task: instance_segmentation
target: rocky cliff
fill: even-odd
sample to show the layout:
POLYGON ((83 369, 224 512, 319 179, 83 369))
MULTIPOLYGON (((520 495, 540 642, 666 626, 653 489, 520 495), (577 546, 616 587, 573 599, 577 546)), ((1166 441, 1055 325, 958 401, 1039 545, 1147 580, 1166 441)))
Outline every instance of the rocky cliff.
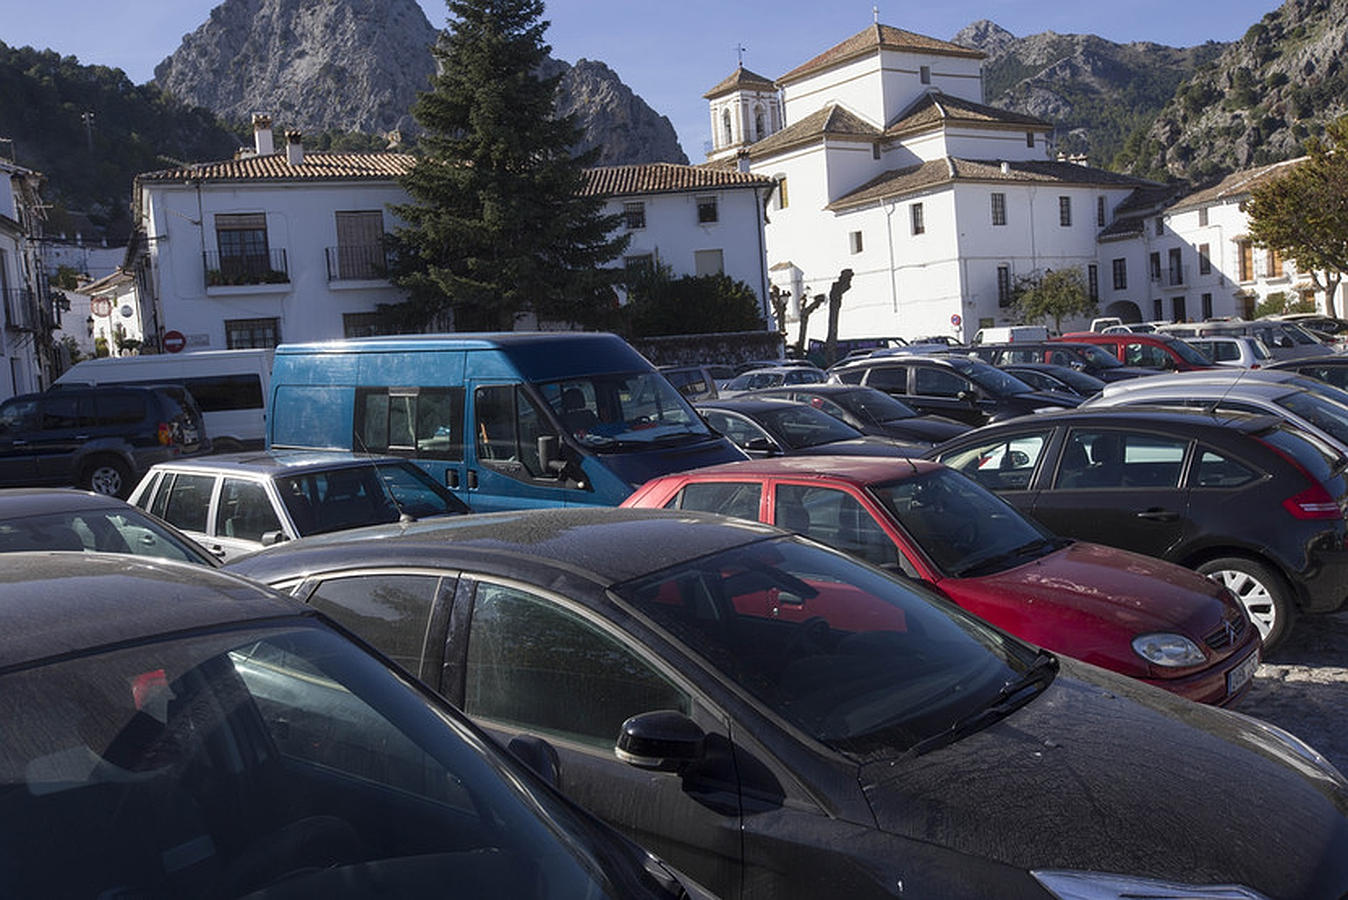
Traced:
MULTIPOLYGON (((415 0, 226 0, 155 69, 155 83, 190 105, 206 107, 232 123, 247 122, 253 111, 270 111, 279 125, 305 130, 386 133, 395 130, 415 134, 417 127, 409 112, 418 92, 426 89, 436 64, 430 50, 438 35, 415 0)), ((582 60, 574 66, 555 60, 554 66, 563 73, 558 106, 563 113, 575 112, 586 134, 581 147, 600 146, 602 165, 658 161, 687 162, 670 122, 652 110, 601 63, 582 60)))

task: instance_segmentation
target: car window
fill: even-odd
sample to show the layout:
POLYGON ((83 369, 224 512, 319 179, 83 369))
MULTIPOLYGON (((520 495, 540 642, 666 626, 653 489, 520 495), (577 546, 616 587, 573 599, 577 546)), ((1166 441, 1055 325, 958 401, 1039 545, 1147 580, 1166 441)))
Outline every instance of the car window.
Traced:
POLYGON ((1162 348, 1144 343, 1131 342, 1124 345, 1124 361, 1126 365, 1153 368, 1165 368, 1173 366, 1173 361, 1170 357, 1162 348))
POLYGON ((181 530, 203 534, 207 533, 209 506, 216 479, 213 475, 178 473, 162 492, 163 504, 156 500, 154 513, 181 530))
POLYGON ((810 369, 802 368, 786 373, 784 383, 791 385, 813 383, 818 383, 824 381, 825 377, 820 372, 810 369))
POLYGON ((126 391, 95 394, 95 417, 97 426, 106 427, 133 425, 141 423, 146 417, 145 395, 126 391))
POLYGON ((1348 445, 1348 407, 1308 390, 1298 390, 1276 398, 1274 402, 1280 407, 1303 419, 1330 436, 1342 445, 1348 445))
POLYGON ((861 436, 860 432, 851 426, 816 408, 802 404, 791 404, 767 410, 760 414, 760 419, 792 449, 806 448, 841 440, 855 439, 861 436))
POLYGON ((858 500, 843 490, 833 488, 788 484, 779 484, 775 492, 774 521, 778 526, 804 535, 878 565, 898 566, 903 559, 893 541, 858 500))
MULTIPOLYGON (((538 478, 545 474, 538 450, 538 438, 545 433, 538 409, 520 385, 500 385, 479 388, 475 391, 474 412, 478 458, 485 465, 518 479, 538 478)), ((584 430, 569 426, 573 432, 584 435, 584 430)), ((553 429, 547 428, 546 433, 551 434, 553 429)))
MULTIPOLYGON (((1002 352, 996 362, 1000 365, 1008 362, 1021 363, 1029 363, 1042 362, 1044 354, 1042 350, 1035 348, 1022 347, 1009 349, 1002 352)), ((1073 359, 1071 355, 1061 350, 1051 352, 1048 362, 1064 365, 1070 364, 1073 359)))
POLYGON ((456 460, 463 460, 463 414, 464 392, 462 388, 411 388, 379 387, 357 389, 355 404, 356 438, 355 446, 365 452, 415 453, 419 456, 456 460))
MULTIPOLYGON (((867 373, 867 369, 859 367, 857 368, 841 370, 835 373, 835 376, 840 382, 848 384, 861 384, 867 373)), ((872 381, 868 382, 873 386, 878 387, 879 386, 872 381)), ((896 388, 893 388, 894 391, 900 391, 896 388)), ((905 390, 900 392, 906 392, 906 387, 905 390)))
POLYGON ((236 478, 225 477, 222 481, 220 497, 217 506, 214 535, 261 543, 263 534, 284 530, 264 486, 258 482, 236 478))
POLYGON ((368 641, 413 675, 420 675, 427 630, 440 581, 437 575, 376 573, 330 578, 321 582, 309 598, 309 603, 368 641))
POLYGON ((1227 488, 1238 487, 1253 481, 1259 477, 1255 471, 1228 456, 1210 448, 1200 447, 1198 460, 1190 477, 1190 485, 1198 488, 1227 488))
POLYGON ((44 397, 42 403, 41 428, 45 430, 73 429, 87 426, 92 412, 92 396, 79 392, 62 393, 58 392, 44 397))
POLYGON ((1050 431, 1046 430, 1004 436, 941 455, 938 461, 972 478, 992 491, 1023 490, 1028 488, 1034 472, 1047 444, 1050 431))
POLYGON ((1159 488, 1178 487, 1188 440, 1160 435, 1108 430, 1073 429, 1068 435, 1054 486, 1062 489, 1139 488, 1159 488))
POLYGON ((28 430, 36 427, 39 420, 39 407, 38 398, 13 400, 0 405, 0 433, 8 431, 28 430))
POLYGON ((953 372, 940 368, 919 367, 915 370, 914 393, 920 396, 957 397, 961 392, 972 389, 971 383, 963 377, 953 372))
POLYGON ((908 370, 906 366, 879 366, 870 368, 865 382, 867 386, 891 393, 903 394, 907 393, 908 370))
POLYGON ((754 439, 765 439, 771 441, 770 436, 760 427, 743 416, 719 410, 703 410, 709 425, 740 447, 744 447, 754 439))
POLYGON ((1329 384, 1341 389, 1348 390, 1348 366, 1315 365, 1303 367, 1296 371, 1329 384))
POLYGON ((578 614, 544 597, 506 586, 482 582, 476 590, 467 650, 464 710, 470 715, 611 750, 624 720, 641 713, 660 710, 692 711, 691 698, 630 648, 578 614))
POLYGON ((755 521, 759 521, 760 501, 763 487, 757 482, 692 482, 679 491, 665 507, 700 511, 755 521))

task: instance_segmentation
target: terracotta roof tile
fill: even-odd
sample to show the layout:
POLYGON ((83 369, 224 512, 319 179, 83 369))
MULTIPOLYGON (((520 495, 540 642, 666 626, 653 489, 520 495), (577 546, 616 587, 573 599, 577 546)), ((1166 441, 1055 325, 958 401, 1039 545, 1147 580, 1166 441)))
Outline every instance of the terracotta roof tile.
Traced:
POLYGON ((773 180, 758 175, 708 166, 696 166, 667 163, 648 164, 592 168, 587 170, 587 185, 582 191, 583 196, 619 196, 636 194, 665 193, 725 188, 756 187, 770 187, 773 180))
POLYGON ((729 76, 720 82, 703 95, 704 99, 710 100, 743 88, 763 90, 775 90, 777 85, 770 79, 747 70, 741 65, 729 76))
POLYGON ((1288 168, 1304 161, 1307 157, 1300 158, 1233 173, 1214 186, 1179 199, 1167 212, 1177 212, 1207 204, 1238 198, 1249 194, 1255 187, 1285 174, 1288 168))
POLYGON ((827 208, 837 211, 882 199, 895 198, 932 187, 956 182, 1029 183, 1085 186, 1139 187, 1151 184, 1134 177, 1068 162, 975 160, 946 157, 902 169, 888 171, 832 203, 827 208))
POLYGON ((882 49, 910 51, 977 59, 985 58, 985 54, 977 50, 885 25, 876 24, 870 26, 777 79, 777 83, 781 85, 848 60, 882 49))
POLYGON ((973 122, 983 124, 1002 124, 1048 130, 1052 129, 1052 124, 1042 119, 989 106, 935 91, 931 91, 910 105, 885 131, 886 136, 896 136, 923 130, 950 122, 973 122))
POLYGON ((753 158, 758 158, 813 141, 824 136, 842 136, 871 139, 879 138, 882 134, 878 128, 842 107, 835 104, 824 108, 751 145, 748 149, 753 158))
POLYGON ((251 156, 233 160, 202 163, 190 166, 140 174, 137 179, 142 183, 165 182, 179 182, 187 180, 230 181, 394 179, 410 171, 415 161, 411 154, 386 152, 364 153, 345 153, 306 151, 302 163, 297 166, 290 165, 284 152, 261 156, 251 156))

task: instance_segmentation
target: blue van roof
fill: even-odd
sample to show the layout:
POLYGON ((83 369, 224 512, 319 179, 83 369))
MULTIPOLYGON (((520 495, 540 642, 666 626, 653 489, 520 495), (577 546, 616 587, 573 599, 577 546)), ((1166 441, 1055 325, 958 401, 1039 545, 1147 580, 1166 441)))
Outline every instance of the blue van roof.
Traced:
POLYGON ((384 336, 280 345, 274 350, 277 358, 302 355, 425 352, 450 350, 467 351, 497 351, 509 359, 521 376, 530 381, 541 381, 593 372, 621 372, 644 371, 653 367, 646 359, 619 336, 605 332, 498 332, 494 333, 451 333, 384 336))

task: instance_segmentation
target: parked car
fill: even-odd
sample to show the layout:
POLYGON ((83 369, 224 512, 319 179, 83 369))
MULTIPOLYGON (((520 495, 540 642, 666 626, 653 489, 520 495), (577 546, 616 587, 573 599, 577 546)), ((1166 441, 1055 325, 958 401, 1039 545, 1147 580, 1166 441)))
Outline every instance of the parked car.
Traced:
POLYGON ((435 897, 497 898, 709 898, 705 892, 568 802, 435 695, 305 606, 238 577, 201 567, 116 555, 27 554, 9 556, 0 586, 0 760, 6 786, 0 800, 0 883, 8 897, 435 897))
POLYGON ((1151 322, 1123 323, 1122 324, 1105 326, 1101 331, 1104 333, 1133 333, 1146 334, 1155 333, 1160 325, 1167 324, 1165 321, 1155 321, 1151 322))
POLYGON ((72 486, 124 498, 148 468, 158 462, 207 453, 210 448, 202 423, 202 415, 190 393, 178 386, 74 388, 15 396, 0 404, 0 486, 72 486))
POLYGON ((942 415, 976 427, 1042 409, 1075 407, 1081 398, 1069 394, 1037 391, 1022 381, 982 361, 961 356, 894 356, 870 358, 835 368, 829 380, 847 384, 862 384, 891 394, 924 414, 942 415))
POLYGON ((1268 321, 1285 322, 1292 322, 1302 327, 1336 336, 1348 333, 1348 320, 1319 313, 1293 313, 1264 317, 1268 321))
POLYGON ((933 450, 929 456, 967 474, 1058 534, 1139 552, 1189 567, 1224 582, 1242 603, 1270 651, 1281 641, 1297 612, 1335 612, 1348 596, 1348 484, 1343 457, 1320 439, 1271 416, 1177 408, 1087 406, 1077 410, 1045 414, 1000 424, 955 439, 933 450))
POLYGON ((657 367, 661 374, 681 393, 690 400, 713 399, 718 396, 718 384, 734 377, 733 368, 726 366, 700 365, 677 366, 672 365, 657 367))
POLYGON ((967 424, 941 416, 924 415, 885 392, 863 386, 834 383, 821 383, 790 388, 786 387, 755 391, 742 397, 776 397, 814 406, 865 434, 889 438, 914 445, 939 443, 970 430, 967 424))
POLYGON ((1011 363, 998 366, 1004 371, 1014 376, 1037 390, 1074 394, 1083 399, 1093 396, 1103 389, 1106 382, 1096 377, 1068 366, 1039 363, 1011 363))
POLYGON ((1348 391, 1348 356, 1336 355, 1329 357, 1319 357, 1308 359, 1295 359, 1270 363, 1266 368, 1268 370, 1293 372, 1304 377, 1316 379, 1340 390, 1348 391))
POLYGON ((1046 363, 1072 368, 1107 382, 1138 378, 1155 374, 1155 370, 1133 366, 1126 366, 1107 350, 1090 343, 1070 343, 1061 341, 985 345, 974 348, 969 354, 995 366, 1004 367, 1012 363, 1046 363))
POLYGON ((1186 338, 1188 344, 1209 358, 1218 366, 1235 368, 1256 369, 1267 365, 1274 361, 1271 353, 1261 340, 1257 337, 1245 335, 1223 335, 1213 334, 1209 336, 1186 338))
POLYGON ((1185 371, 1212 368, 1212 361, 1179 338, 1158 332, 1149 334, 1108 332, 1109 333, 1075 332, 1066 334, 1056 340, 1080 343, 1092 343, 1105 349, 1127 366, 1162 371, 1185 371))
POLYGON ((283 587, 383 646, 412 646, 418 673, 499 738, 522 736, 552 749, 540 755, 568 794, 714 891, 748 900, 817 897, 1030 898, 1221 895, 1338 898, 1348 887, 1348 781, 1303 742, 1257 719, 1176 698, 1145 684, 1032 647, 980 621, 928 589, 800 537, 757 524, 686 511, 549 509, 339 533, 272 548, 231 564, 240 574, 283 587), (396 582, 424 601, 396 619, 373 615, 396 582), (1210 799, 1215 785, 1236 785, 1255 815, 1234 815, 1230 802, 1210 799))
POLYGON ((808 359, 792 358, 780 358, 776 359, 759 359, 744 361, 733 366, 736 375, 758 369, 788 367, 819 368, 808 359))
POLYGON ((1134 384, 1110 386, 1086 404, 1092 406, 1157 405, 1184 406, 1220 412, 1235 411, 1277 416, 1319 437, 1340 453, 1348 454, 1348 395, 1328 386, 1307 386, 1305 379, 1292 373, 1272 372, 1268 374, 1228 370, 1212 373, 1185 373, 1158 377, 1134 384))
POLYGON ((1166 562, 1104 546, 1055 537, 976 482, 944 466, 926 461, 838 457, 749 461, 662 476, 642 487, 622 504, 627 507, 696 510, 770 523, 930 584, 965 609, 1028 642, 1143 680, 1198 702, 1230 705, 1247 691, 1259 660, 1260 637, 1231 593, 1199 575, 1166 562))
POLYGON ((713 430, 725 436, 750 457, 789 455, 858 455, 904 457, 919 454, 930 441, 906 442, 865 434, 815 406, 774 397, 768 398, 741 396, 695 404, 695 408, 713 430))
POLYGON ((169 522, 224 560, 280 542, 309 535, 375 524, 468 513, 469 507, 407 459, 311 451, 247 452, 155 465, 134 490, 130 502, 169 522))
POLYGON ((120 553, 214 566, 218 564, 215 558, 189 538, 164 522, 117 498, 92 492, 55 488, 14 488, 0 490, 0 552, 39 551, 71 551, 120 553))
POLYGON ((811 365, 794 365, 792 366, 776 366, 749 370, 727 381, 719 391, 719 397, 733 397, 740 393, 774 387, 826 382, 827 376, 824 371, 811 365))
POLYGON ((1253 337, 1259 339, 1275 359, 1286 359, 1332 355, 1333 350, 1296 323, 1265 320, 1250 321, 1222 321, 1198 323, 1179 323, 1163 328, 1165 332, 1185 339, 1220 335, 1253 337))
POLYGON ((1049 338, 1049 332, 1045 326, 1023 325, 980 328, 970 342, 972 346, 988 343, 1009 343, 1025 341, 1042 341, 1049 338))

